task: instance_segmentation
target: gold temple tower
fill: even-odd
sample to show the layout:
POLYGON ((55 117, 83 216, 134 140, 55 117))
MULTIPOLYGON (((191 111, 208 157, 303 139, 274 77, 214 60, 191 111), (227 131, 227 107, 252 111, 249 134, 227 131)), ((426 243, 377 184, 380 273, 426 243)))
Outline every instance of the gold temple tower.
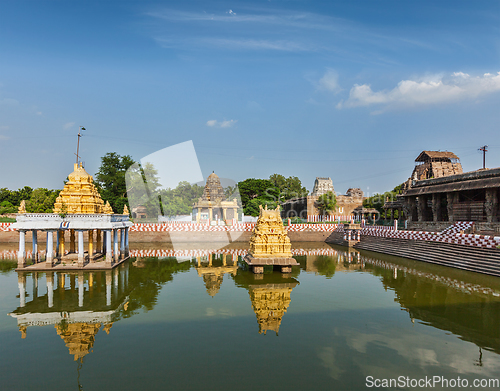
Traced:
POLYGON ((54 205, 53 212, 58 213, 85 214, 114 214, 109 203, 104 204, 93 182, 93 177, 85 171, 81 163, 75 163, 73 172, 68 177, 68 181, 58 196, 54 205))
POLYGON ((248 254, 245 258, 245 262, 253 268, 254 273, 263 273, 263 265, 280 265, 282 272, 291 272, 291 266, 299 264, 292 258, 291 249, 291 243, 283 224, 280 214, 280 207, 268 210, 266 205, 264 209, 259 205, 260 210, 259 217, 250 239, 250 248, 248 254))

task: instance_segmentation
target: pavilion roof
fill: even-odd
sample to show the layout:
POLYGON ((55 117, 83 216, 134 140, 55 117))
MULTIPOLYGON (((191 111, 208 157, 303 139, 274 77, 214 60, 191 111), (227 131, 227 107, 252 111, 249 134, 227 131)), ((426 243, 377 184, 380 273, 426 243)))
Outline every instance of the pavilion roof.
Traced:
POLYGON ((454 153, 446 151, 422 151, 419 156, 414 160, 417 162, 423 162, 429 160, 427 159, 439 158, 460 159, 454 153))

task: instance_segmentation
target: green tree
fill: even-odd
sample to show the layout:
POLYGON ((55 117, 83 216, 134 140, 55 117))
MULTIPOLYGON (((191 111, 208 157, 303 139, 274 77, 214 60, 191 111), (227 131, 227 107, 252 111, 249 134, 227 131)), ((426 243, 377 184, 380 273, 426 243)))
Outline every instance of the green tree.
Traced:
POLYGON ((160 185, 158 177, 158 172, 152 163, 147 162, 143 167, 140 163, 133 163, 128 169, 125 176, 126 182, 127 195, 129 210, 140 205, 146 207, 146 212, 149 217, 156 218, 161 212, 160 208, 159 191, 160 185))
POLYGON ((52 213, 54 204, 60 190, 49 190, 45 188, 36 188, 31 194, 30 199, 26 201, 26 211, 30 213, 52 213))
POLYGON ((279 197, 280 203, 294 198, 304 197, 308 195, 308 191, 301 183, 300 178, 291 176, 287 178, 280 174, 272 174, 269 179, 275 187, 279 189, 279 197))
POLYGON ((104 201, 109 201, 115 213, 121 213, 125 205, 128 204, 127 197, 127 191, 126 187, 125 174, 128 168, 134 164, 132 157, 128 155, 122 156, 114 152, 110 152, 101 158, 101 165, 95 177, 95 183, 104 201))
POLYGON ((193 185, 186 181, 181 181, 175 189, 170 189, 162 190, 161 193, 162 210, 164 215, 171 217, 177 215, 186 215, 191 214, 193 205, 198 198, 202 196, 204 188, 195 184, 193 185))
POLYGON ((238 183, 238 186, 245 215, 258 216, 259 214, 259 205, 268 205, 268 208, 275 208, 279 201, 279 189, 270 180, 250 178, 238 183))
POLYGON ((31 197, 33 190, 32 188, 28 186, 24 186, 23 188, 16 191, 11 192, 11 198, 7 200, 10 201, 13 205, 18 206, 19 206, 22 200, 29 200, 31 197))
POLYGON ((336 211, 337 207, 337 202, 335 194, 331 191, 328 192, 318 197, 316 201, 316 207, 319 211, 320 215, 326 215, 328 211, 329 212, 333 212, 336 211))
MULTIPOLYGON (((386 200, 392 201, 396 201, 397 195, 401 194, 403 184, 396 186, 392 191, 388 191, 383 193, 377 193, 363 201, 363 206, 366 208, 373 208, 377 210, 380 214, 380 216, 385 216, 385 211, 383 207, 386 200)), ((396 211, 396 219, 398 216, 399 211, 396 211)))
POLYGON ((17 207, 13 206, 10 202, 5 200, 0 202, 0 215, 10 213, 16 213, 17 211, 17 207))

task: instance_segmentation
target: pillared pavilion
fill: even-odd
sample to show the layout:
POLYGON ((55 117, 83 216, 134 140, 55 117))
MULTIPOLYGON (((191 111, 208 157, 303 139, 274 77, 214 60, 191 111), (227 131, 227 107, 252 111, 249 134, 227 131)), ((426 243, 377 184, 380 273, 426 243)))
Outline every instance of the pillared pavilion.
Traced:
POLYGON ((17 217, 17 221, 13 225, 19 232, 18 269, 50 270, 55 269, 101 269, 112 268, 128 257, 128 230, 132 225, 126 205, 122 214, 115 214, 108 202, 104 203, 94 185, 92 176, 87 173, 81 163, 75 163, 74 170, 68 177, 68 181, 57 198, 52 213, 26 213, 24 201, 20 206, 17 217), (25 242, 26 234, 31 230, 33 247, 32 256, 32 265, 27 266, 25 242), (42 262, 38 245, 38 231, 44 232, 47 236, 45 258, 42 262), (69 236, 69 250, 65 246, 66 236, 69 236), (54 233, 56 237, 56 244, 54 249, 54 233))

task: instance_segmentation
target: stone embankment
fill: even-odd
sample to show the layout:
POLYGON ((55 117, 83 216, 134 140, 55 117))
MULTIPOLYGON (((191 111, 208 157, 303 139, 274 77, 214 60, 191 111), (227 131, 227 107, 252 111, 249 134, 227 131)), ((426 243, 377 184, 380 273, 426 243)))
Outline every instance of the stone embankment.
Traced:
POLYGON ((365 236, 354 248, 361 250, 367 250, 426 262, 455 268, 470 271, 496 276, 500 276, 500 251, 496 249, 492 249, 465 245, 452 244, 439 242, 434 242, 376 237, 365 236))
MULTIPOLYGON (((129 241, 133 243, 179 243, 183 242, 188 243, 211 242, 244 242, 248 243, 255 223, 249 223, 230 226, 210 226, 202 224, 136 224, 130 229, 129 236, 129 241)), ((324 242, 327 237, 337 228, 337 224, 294 224, 287 228, 289 237, 292 242, 324 242)), ((18 243, 19 239, 19 233, 10 228, 10 223, 0 224, 0 243, 18 243)), ((46 235, 39 234, 38 239, 39 243, 45 243, 46 235)), ((31 232, 28 231, 26 235, 26 242, 31 242, 31 232)), ((65 236, 66 241, 69 241, 69 229, 65 236)))

